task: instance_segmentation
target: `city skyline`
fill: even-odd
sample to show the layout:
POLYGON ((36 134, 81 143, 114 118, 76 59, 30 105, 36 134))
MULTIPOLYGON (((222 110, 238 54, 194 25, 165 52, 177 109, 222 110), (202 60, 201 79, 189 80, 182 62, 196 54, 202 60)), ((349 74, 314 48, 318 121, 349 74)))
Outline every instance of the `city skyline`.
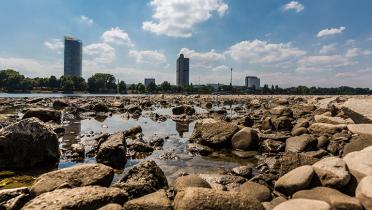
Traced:
POLYGON ((60 77, 63 73, 63 36, 69 34, 80 38, 85 44, 83 51, 83 77, 87 78, 96 72, 112 73, 119 79, 131 83, 141 82, 145 78, 155 78, 160 83, 165 80, 175 84, 175 61, 181 52, 190 59, 190 83, 196 84, 201 83, 230 83, 229 69, 233 68, 233 84, 244 85, 244 78, 248 75, 255 75, 261 78, 261 84, 277 84, 284 87, 301 85, 331 87, 346 85, 356 87, 372 87, 372 27, 370 10, 372 6, 372 1, 361 0, 356 3, 344 0, 308 1, 271 1, 199 0, 175 1, 144 0, 110 1, 90 1, 88 5, 81 0, 52 1, 36 0, 31 2, 24 0, 6 0, 1 3, 5 14, 0 23, 6 29, 0 35, 2 41, 0 49, 0 69, 13 68, 30 77, 55 75, 60 77))

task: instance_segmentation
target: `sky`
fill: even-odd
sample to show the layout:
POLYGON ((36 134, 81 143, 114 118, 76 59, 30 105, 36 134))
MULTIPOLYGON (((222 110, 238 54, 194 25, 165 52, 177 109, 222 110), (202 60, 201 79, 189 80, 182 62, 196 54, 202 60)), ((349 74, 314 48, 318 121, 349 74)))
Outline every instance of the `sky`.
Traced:
POLYGON ((180 53, 190 58, 190 82, 194 84, 216 83, 230 84, 230 68, 233 68, 233 85, 243 85, 245 76, 257 76, 261 78, 261 84, 272 84, 287 87, 302 85, 324 87, 352 86, 372 88, 372 0, 303 0, 299 1, 275 0, 92 0, 0 0, 0 69, 12 68, 29 77, 47 77, 52 75, 61 76, 63 72, 63 36, 70 35, 83 41, 83 77, 87 78, 96 72, 110 73, 129 84, 143 82, 143 78, 155 78, 158 84, 166 80, 175 85, 176 75, 176 60, 180 53))

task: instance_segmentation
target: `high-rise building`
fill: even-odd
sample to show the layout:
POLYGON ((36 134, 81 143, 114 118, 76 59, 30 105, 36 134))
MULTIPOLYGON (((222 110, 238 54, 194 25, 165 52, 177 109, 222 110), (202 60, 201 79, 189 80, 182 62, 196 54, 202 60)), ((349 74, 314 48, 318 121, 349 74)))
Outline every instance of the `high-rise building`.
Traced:
POLYGON ((260 89, 260 79, 258 77, 254 76, 246 76, 245 81, 245 86, 248 88, 256 89, 260 89))
POLYGON ((77 76, 81 77, 82 75, 82 41, 74 38, 73 37, 65 36, 64 41, 64 76, 77 76))
POLYGON ((179 86, 189 85, 189 58, 185 58, 183 54, 180 54, 180 56, 177 60, 176 71, 176 84, 179 86))
POLYGON ((145 77, 144 82, 145 87, 148 87, 149 84, 153 82, 155 84, 156 84, 155 81, 155 79, 153 78, 146 78, 145 77))

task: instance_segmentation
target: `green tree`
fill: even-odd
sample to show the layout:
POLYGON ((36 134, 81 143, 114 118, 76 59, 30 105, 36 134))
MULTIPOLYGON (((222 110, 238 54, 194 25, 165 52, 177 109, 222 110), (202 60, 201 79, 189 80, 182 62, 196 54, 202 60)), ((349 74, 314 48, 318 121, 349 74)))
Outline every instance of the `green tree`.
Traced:
POLYGON ((163 81, 165 82, 161 83, 160 88, 162 91, 167 92, 171 90, 171 84, 167 81, 163 81))
POLYGON ((22 89, 21 86, 22 83, 25 78, 24 75, 22 75, 18 72, 14 70, 10 69, 6 69, 8 70, 4 70, 0 71, 0 86, 6 90, 9 91, 19 90, 22 89))
POLYGON ((156 92, 157 88, 156 84, 153 82, 151 82, 146 88, 146 89, 149 93, 153 93, 156 92))
POLYGON ((51 76, 48 81, 48 87, 52 89, 57 89, 59 85, 59 82, 55 76, 51 76))
POLYGON ((144 85, 142 83, 138 83, 136 89, 139 93, 141 93, 145 92, 145 88, 146 89, 144 85))
POLYGON ((116 88, 117 86, 115 82, 116 82, 116 80, 114 76, 110 74, 102 73, 96 73, 88 79, 88 88, 89 92, 95 93, 116 92, 116 88))
POLYGON ((127 87, 125 82, 124 81, 120 81, 118 85, 119 87, 119 93, 122 94, 126 94, 127 92, 127 87))

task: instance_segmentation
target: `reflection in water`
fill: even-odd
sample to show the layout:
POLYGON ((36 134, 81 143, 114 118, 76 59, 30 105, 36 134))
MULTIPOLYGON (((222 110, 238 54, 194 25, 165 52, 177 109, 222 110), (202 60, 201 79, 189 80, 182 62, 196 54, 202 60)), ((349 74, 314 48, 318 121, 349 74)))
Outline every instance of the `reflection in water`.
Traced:
POLYGON ((63 138, 63 141, 61 145, 63 149, 69 149, 71 145, 78 142, 80 136, 81 130, 81 121, 79 120, 74 120, 70 122, 71 123, 63 128, 65 128, 65 132, 62 138, 63 138))
POLYGON ((183 136, 183 133, 188 132, 189 132, 189 128, 190 122, 186 122, 188 121, 184 122, 176 122, 176 129, 179 134, 179 135, 182 139, 183 136))

